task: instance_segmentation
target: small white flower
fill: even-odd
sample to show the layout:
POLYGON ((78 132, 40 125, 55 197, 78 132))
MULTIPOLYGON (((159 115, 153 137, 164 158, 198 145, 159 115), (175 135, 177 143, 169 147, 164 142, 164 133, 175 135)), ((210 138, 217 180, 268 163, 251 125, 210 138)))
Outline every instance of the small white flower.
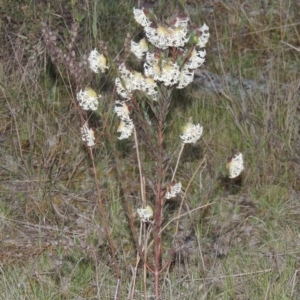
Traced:
POLYGON ((91 147, 95 145, 95 138, 93 129, 89 129, 88 126, 87 121, 81 128, 82 140, 87 143, 87 146, 91 147))
POLYGON ((122 63, 119 67, 118 69, 120 73, 121 77, 122 78, 116 78, 115 83, 117 91, 117 93, 121 96, 126 99, 130 99, 132 95, 131 96, 131 92, 135 90, 140 88, 141 82, 143 82, 143 78, 144 78, 142 74, 137 72, 131 73, 126 67, 124 63, 122 63))
POLYGON ((169 38, 171 31, 170 29, 163 26, 159 26, 156 28, 150 27, 150 26, 144 28, 146 35, 146 36, 151 44, 152 44, 156 47, 162 49, 167 49, 170 43, 169 38))
POLYGON ((169 44, 170 29, 163 26, 158 26, 158 28, 156 30, 156 34, 154 38, 154 42, 153 44, 157 47, 163 49, 167 48, 169 44))
POLYGON ((200 30, 201 35, 198 39, 197 47, 198 46, 202 48, 206 46, 206 42, 207 43, 210 36, 209 31, 208 32, 209 28, 205 23, 201 28, 198 29, 199 32, 200 30))
POLYGON ((186 37, 187 31, 185 27, 179 26, 181 27, 177 27, 170 29, 169 40, 168 46, 180 47, 184 47, 189 38, 186 37))
POLYGON ((135 43, 134 41, 131 41, 131 52, 133 52, 138 59, 142 59, 144 55, 148 50, 148 45, 145 38, 142 38, 139 43, 135 43))
POLYGON ((194 49, 193 50, 189 59, 187 63, 187 65, 190 69, 194 69, 200 67, 204 62, 205 61, 206 51, 204 50, 206 49, 197 51, 198 50, 194 49))
POLYGON ((194 76, 194 71, 190 71, 188 67, 188 66, 185 65, 181 71, 179 76, 179 80, 177 88, 179 89, 183 89, 184 88, 192 82, 193 82, 194 76))
POLYGON ((133 70, 131 78, 131 83, 134 91, 135 90, 143 90, 145 83, 145 77, 140 72, 134 71, 133 70))
POLYGON ((179 68, 177 64, 170 61, 163 60, 159 66, 159 62, 154 61, 156 62, 151 63, 147 62, 144 65, 144 70, 145 74, 147 77, 151 77, 156 81, 161 81, 166 86, 170 86, 175 84, 178 82, 180 73, 179 68))
MULTIPOLYGON (((158 62, 154 62, 152 65, 145 63, 144 66, 145 74, 147 77, 151 77, 156 81, 163 81, 164 79, 162 78, 163 70, 161 66, 158 62)), ((167 81, 169 77, 168 76, 165 80, 167 81)))
POLYGON ((144 29, 146 36, 150 42, 150 39, 155 38, 155 37, 157 33, 157 27, 145 26, 144 29))
POLYGON ((144 65, 144 70, 145 76, 150 77, 154 76, 153 75, 153 67, 152 63, 145 62, 144 65))
POLYGON ((177 183, 171 183, 169 187, 167 189, 167 193, 166 191, 165 198, 167 199, 174 198, 177 194, 181 192, 181 188, 182 188, 181 182, 177 183))
POLYGON ((184 135, 180 135, 180 136, 183 141, 183 143, 195 143, 202 135, 203 131, 203 127, 199 124, 195 125, 191 123, 189 123, 184 127, 183 134, 184 135))
POLYGON ((95 49, 91 51, 91 52, 88 59, 90 67, 95 73, 99 73, 99 69, 103 74, 105 71, 105 69, 108 69, 107 62, 107 60, 103 54, 97 53, 99 52, 95 49))
POLYGON ((165 86, 170 86, 176 84, 178 81, 180 73, 179 68, 179 66, 175 63, 173 63, 169 61, 163 61, 162 64, 162 73, 159 79, 159 80, 163 82, 165 86))
POLYGON ((122 63, 118 68, 118 69, 120 73, 122 78, 124 79, 132 77, 131 76, 131 74, 130 70, 129 70, 126 68, 125 63, 122 63))
POLYGON ((136 19, 136 22, 143 26, 143 27, 148 26, 152 23, 151 22, 146 16, 144 10, 144 8, 140 9, 138 9, 134 8, 133 10, 135 21, 136 19))
POLYGON ((84 91, 80 90, 81 91, 77 93, 77 100, 80 106, 85 110, 96 110, 98 107, 99 103, 98 99, 102 96, 97 96, 96 92, 93 89, 89 88, 85 88, 85 90, 84 91))
POLYGON ((158 62, 158 60, 155 56, 155 53, 147 52, 146 57, 146 59, 147 63, 151 64, 155 62, 158 62))
POLYGON ((120 137, 119 138, 120 140, 128 138, 132 134, 134 127, 134 125, 131 119, 130 119, 126 121, 121 120, 121 121, 118 127, 117 132, 121 133, 120 137))
POLYGON ((144 87, 143 91, 148 95, 154 96, 155 99, 157 94, 158 93, 156 89, 154 89, 158 86, 157 85, 153 78, 149 77, 146 77, 144 83, 144 87))
POLYGON ((150 219, 153 218, 153 212, 152 208, 148 205, 147 204, 146 208, 143 208, 137 209, 137 212, 142 222, 150 222, 150 219))
POLYGON ((238 153, 234 155, 229 157, 228 157, 226 166, 229 172, 229 178, 235 178, 240 175, 240 173, 244 170, 243 159, 242 153, 238 153))
POLYGON ((120 78, 116 78, 115 81, 116 88, 117 94, 126 99, 130 99, 131 98, 131 94, 132 88, 131 82, 129 78, 125 79, 123 79, 124 84, 122 83, 120 78), (124 86, 125 84, 125 88, 124 86))
POLYGON ((120 119, 126 122, 126 121, 130 121, 129 112, 129 110, 127 104, 125 102, 119 101, 117 99, 116 104, 115 109, 114 109, 118 117, 120 117, 120 119))
POLYGON ((187 26, 183 26, 165 27, 161 25, 156 28, 151 27, 149 26, 144 28, 146 35, 146 36, 151 44, 152 44, 156 47, 161 49, 165 49, 169 47, 184 47, 185 44, 188 40, 187 36, 186 38, 187 32, 187 26))

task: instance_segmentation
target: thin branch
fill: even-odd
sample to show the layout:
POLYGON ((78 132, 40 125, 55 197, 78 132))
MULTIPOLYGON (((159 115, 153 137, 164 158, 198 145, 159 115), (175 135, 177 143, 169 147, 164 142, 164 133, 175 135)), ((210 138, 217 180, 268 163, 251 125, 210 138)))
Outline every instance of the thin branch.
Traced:
MULTIPOLYGON (((182 207, 188 190, 196 174, 203 164, 204 164, 204 168, 206 167, 207 163, 206 157, 204 155, 204 157, 195 171, 190 180, 185 190, 185 192, 182 198, 179 209, 178 213, 178 217, 181 215, 182 207)), ((181 218, 178 218, 176 225, 175 236, 177 235, 179 226, 179 219, 181 218)))
POLYGON ((133 129, 134 134, 134 138, 136 151, 138 164, 140 179, 140 187, 141 191, 142 203, 143 208, 146 208, 147 203, 146 205, 145 192, 145 181, 142 172, 142 168, 140 159, 139 146, 137 138, 137 135, 135 127, 134 126, 134 131, 133 129))
POLYGON ((183 143, 182 142, 181 147, 180 152, 179 152, 176 164, 175 169, 173 173, 173 174, 171 181, 172 183, 174 179, 177 171, 180 159, 184 149, 185 144, 183 143))

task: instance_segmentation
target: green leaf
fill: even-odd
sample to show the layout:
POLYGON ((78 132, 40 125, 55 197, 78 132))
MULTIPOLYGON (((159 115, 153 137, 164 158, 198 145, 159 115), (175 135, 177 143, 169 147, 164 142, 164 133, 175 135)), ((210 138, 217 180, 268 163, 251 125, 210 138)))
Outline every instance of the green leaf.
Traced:
POLYGON ((93 18, 92 31, 94 39, 98 38, 97 37, 97 20, 98 16, 97 11, 97 1, 95 1, 94 5, 93 18))

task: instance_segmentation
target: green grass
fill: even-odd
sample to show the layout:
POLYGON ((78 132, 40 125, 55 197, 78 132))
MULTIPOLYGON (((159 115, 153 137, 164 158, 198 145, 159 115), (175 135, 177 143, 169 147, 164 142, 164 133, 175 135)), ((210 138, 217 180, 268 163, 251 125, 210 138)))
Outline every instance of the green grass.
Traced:
MULTIPOLYGON (((186 148, 177 176, 185 188, 202 158, 207 157, 207 167, 201 171, 201 186, 198 171, 189 189, 183 209, 184 213, 202 204, 213 203, 210 207, 187 215, 180 222, 179 238, 183 245, 161 283, 163 299, 296 299, 300 293, 299 270, 300 187, 299 126, 299 52, 290 46, 299 47, 299 10, 295 3, 275 2, 263 8, 251 2, 247 7, 237 0, 233 2, 216 3, 214 8, 180 1, 158 2, 157 9, 166 17, 173 6, 182 7, 199 26, 204 22, 210 27, 211 38, 207 50, 205 68, 221 77, 227 74, 265 82, 266 88, 246 95, 226 90, 228 98, 191 86, 175 95, 166 131, 166 145, 174 168, 179 145, 178 136, 182 127, 191 118, 205 127, 201 142, 186 148), (245 167, 241 184, 229 182, 225 167, 226 159, 235 149, 244 153, 245 167)), ((25 1, 24 6, 7 2, 0 10, 2 18, 0 77, 0 230, 0 299, 113 299, 117 287, 109 249, 97 203, 97 197, 91 163, 87 152, 80 138, 80 119, 71 101, 75 90, 71 76, 64 67, 56 68, 51 64, 40 38, 41 21, 46 21, 62 38, 61 47, 68 42, 73 18, 81 23, 76 48, 78 58, 97 46, 100 39, 105 42, 112 59, 122 61, 124 54, 124 39, 129 32, 133 38, 142 33, 132 17, 132 7, 137 7, 137 1, 91 1, 66 1, 60 6, 50 5, 46 7, 42 1, 25 1)), ((89 85, 103 94, 103 103, 99 113, 108 111, 104 120, 96 113, 89 116, 96 130, 97 146, 94 153, 99 182, 117 250, 117 257, 121 270, 121 298, 126 299, 136 260, 136 255, 122 199, 127 198, 134 212, 140 205, 139 184, 135 153, 131 143, 115 142, 116 120, 112 111, 116 97, 113 93, 114 70, 109 70, 108 74, 95 79, 86 74, 82 86, 89 85), (122 152, 123 165, 117 165, 113 155, 116 149, 122 152), (117 176, 116 167, 127 174, 122 177, 117 176), (122 194, 120 180, 127 194, 122 194)), ((169 201, 164 210, 166 220, 177 216, 179 201, 169 201)), ((135 299, 143 299, 143 269, 138 267, 135 299)), ((165 250, 172 246, 174 222, 166 228, 165 250)), ((149 294, 153 294, 153 277, 147 278, 149 294)), ((148 200, 153 201, 152 188, 146 189, 148 200)), ((149 163, 144 169, 150 174, 154 167, 149 163)))

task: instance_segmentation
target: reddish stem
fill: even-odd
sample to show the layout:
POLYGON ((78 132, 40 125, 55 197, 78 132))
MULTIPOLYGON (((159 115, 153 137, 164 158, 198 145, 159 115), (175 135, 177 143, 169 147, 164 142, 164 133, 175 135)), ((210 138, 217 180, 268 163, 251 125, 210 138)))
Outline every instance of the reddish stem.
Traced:
POLYGON ((161 231, 163 218, 162 214, 163 200, 163 196, 162 183, 164 175, 163 160, 163 122, 159 119, 158 126, 158 150, 159 152, 157 166, 157 190, 154 220, 155 220, 154 235, 154 246, 155 264, 154 268, 155 284, 155 291, 156 299, 159 299, 159 276, 161 269, 161 254, 162 250, 161 231))

